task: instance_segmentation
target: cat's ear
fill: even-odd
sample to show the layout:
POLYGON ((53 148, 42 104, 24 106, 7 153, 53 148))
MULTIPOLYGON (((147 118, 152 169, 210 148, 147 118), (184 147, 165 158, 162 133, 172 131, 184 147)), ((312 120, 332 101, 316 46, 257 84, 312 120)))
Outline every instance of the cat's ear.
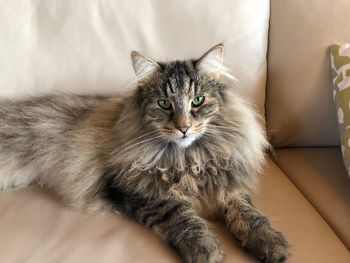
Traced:
POLYGON ((156 62, 150 58, 137 51, 133 51, 130 56, 131 56, 132 65, 139 83, 143 83, 150 79, 155 73, 160 71, 161 70, 161 66, 156 62))
POLYGON ((206 73, 213 76, 214 77, 218 76, 224 67, 223 64, 223 60, 224 46, 223 44, 220 44, 216 45, 210 49, 203 55, 198 59, 195 65, 197 71, 206 73))

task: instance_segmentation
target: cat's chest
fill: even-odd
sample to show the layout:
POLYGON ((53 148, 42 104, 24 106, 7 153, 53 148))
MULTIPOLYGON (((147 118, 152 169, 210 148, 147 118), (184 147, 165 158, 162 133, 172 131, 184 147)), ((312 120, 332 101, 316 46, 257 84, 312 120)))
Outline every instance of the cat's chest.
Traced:
POLYGON ((149 186, 156 192, 162 192, 160 193, 188 196, 195 196, 214 195, 221 189, 226 188, 233 184, 233 177, 229 169, 225 169, 212 162, 207 162, 206 164, 202 165, 189 164, 180 169, 176 167, 170 167, 167 169, 159 169, 155 168, 148 171, 148 178, 154 182, 149 186))

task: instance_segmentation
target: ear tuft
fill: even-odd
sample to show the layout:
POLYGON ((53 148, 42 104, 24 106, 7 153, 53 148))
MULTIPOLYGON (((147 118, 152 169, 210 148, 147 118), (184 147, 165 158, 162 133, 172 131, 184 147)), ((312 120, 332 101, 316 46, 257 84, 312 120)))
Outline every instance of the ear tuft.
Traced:
POLYGON ((135 51, 134 51, 130 53, 132 64, 137 78, 140 83, 143 83, 149 79, 157 72, 161 70, 161 68, 159 64, 153 60, 139 52, 135 51))
POLYGON ((221 75, 221 74, 224 68, 226 72, 226 68, 223 65, 223 61, 224 45, 222 44, 218 44, 213 47, 206 52, 196 63, 196 69, 200 72, 208 73, 209 74, 213 76, 221 75))

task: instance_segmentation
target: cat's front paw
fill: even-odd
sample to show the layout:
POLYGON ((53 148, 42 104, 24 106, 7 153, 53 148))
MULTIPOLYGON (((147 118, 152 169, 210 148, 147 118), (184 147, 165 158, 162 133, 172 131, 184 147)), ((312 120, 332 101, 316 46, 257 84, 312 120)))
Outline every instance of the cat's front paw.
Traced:
POLYGON ((185 240, 177 245, 176 249, 182 258, 185 263, 222 263, 224 259, 224 254, 222 250, 218 239, 214 235, 208 234, 208 235, 196 239, 190 240, 185 240))
POLYGON ((252 230, 248 242, 243 246, 252 253, 259 258, 262 262, 269 263, 278 263, 285 262, 289 254, 288 248, 288 244, 282 233, 275 230, 269 225, 265 225, 257 229, 252 230))

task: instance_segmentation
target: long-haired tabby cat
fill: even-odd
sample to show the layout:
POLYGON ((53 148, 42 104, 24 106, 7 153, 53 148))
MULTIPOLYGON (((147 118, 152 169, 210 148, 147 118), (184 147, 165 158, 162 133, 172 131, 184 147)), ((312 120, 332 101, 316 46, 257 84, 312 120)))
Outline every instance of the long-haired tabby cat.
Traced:
POLYGON ((256 210, 248 194, 255 182, 264 159, 264 153, 268 145, 256 115, 250 106, 237 95, 224 79, 229 75, 222 65, 223 45, 217 45, 204 54, 200 59, 159 63, 137 52, 131 54, 132 62, 138 81, 138 87, 130 97, 102 97, 63 95, 47 96, 16 101, 4 100, 0 103, 0 190, 36 184, 52 189, 66 204, 78 208, 100 208, 118 211, 154 231, 180 254, 184 262, 201 263, 222 262, 224 257, 218 239, 210 230, 207 218, 218 217, 223 219, 228 229, 239 244, 265 262, 283 262, 288 255, 287 243, 282 234, 271 227, 268 220, 256 210))

